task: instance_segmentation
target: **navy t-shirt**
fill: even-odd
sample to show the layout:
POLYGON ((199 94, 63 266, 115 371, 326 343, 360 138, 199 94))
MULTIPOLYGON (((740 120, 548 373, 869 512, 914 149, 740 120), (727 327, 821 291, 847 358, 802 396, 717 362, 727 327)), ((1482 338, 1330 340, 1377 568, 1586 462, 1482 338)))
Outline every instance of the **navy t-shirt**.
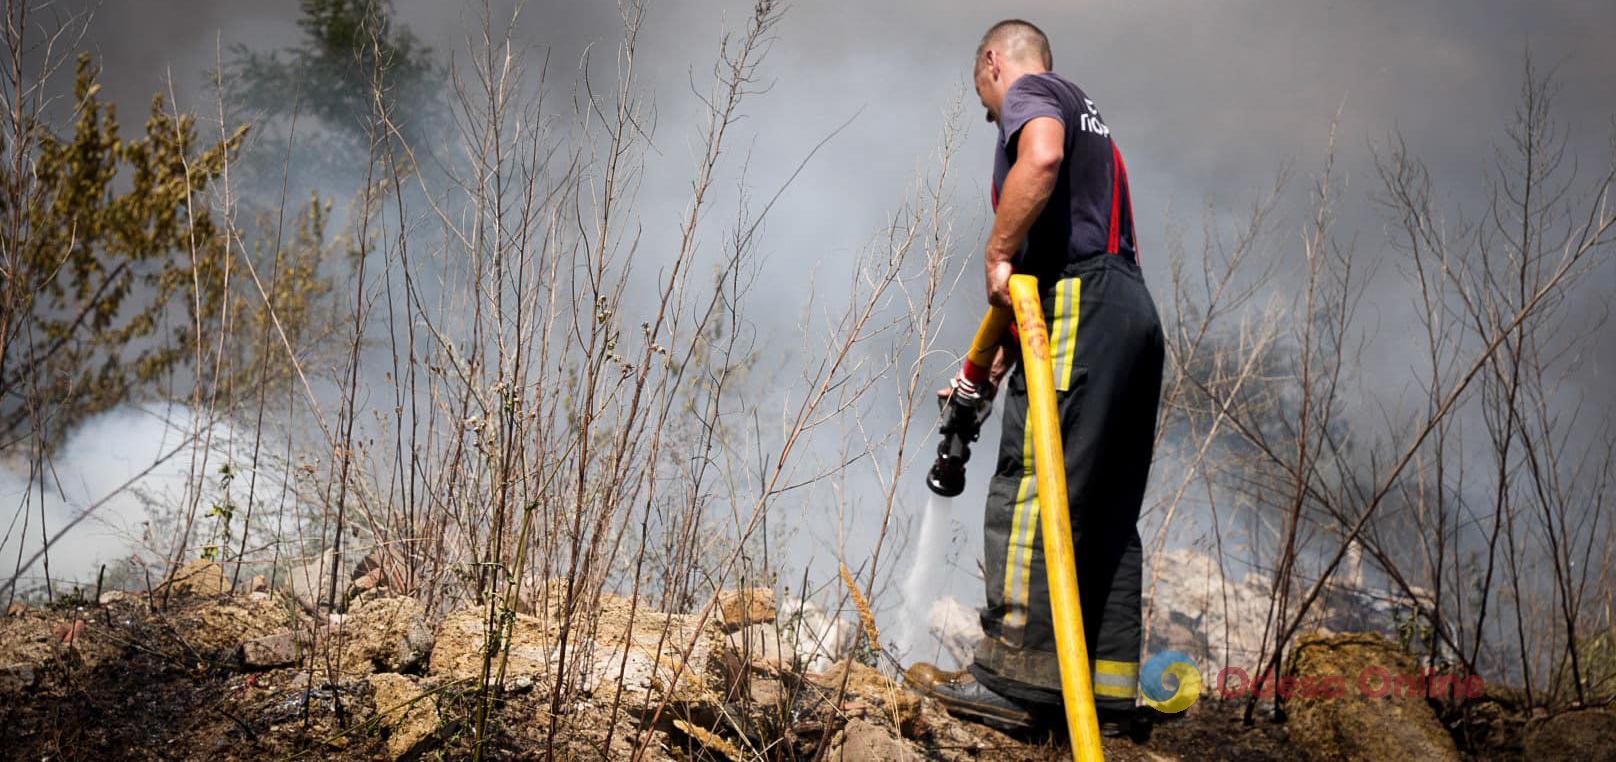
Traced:
POLYGON ((1125 165, 1096 107, 1078 86, 1052 72, 1022 76, 1009 88, 1001 110, 993 185, 993 200, 996 209, 1000 190, 1015 159, 1021 128, 1038 117, 1054 117, 1064 124, 1065 154, 1053 193, 1029 234, 1015 265, 1018 272, 1039 275, 1059 274, 1068 260, 1103 253, 1116 253, 1138 260, 1125 165))

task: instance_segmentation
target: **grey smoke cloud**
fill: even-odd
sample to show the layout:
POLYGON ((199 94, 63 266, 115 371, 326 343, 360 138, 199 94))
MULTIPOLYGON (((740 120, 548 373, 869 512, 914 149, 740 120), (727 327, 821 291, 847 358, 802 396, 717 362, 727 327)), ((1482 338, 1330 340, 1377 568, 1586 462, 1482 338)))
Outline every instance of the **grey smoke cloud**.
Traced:
MULTIPOLYGON (((50 460, 46 478, 32 480, 26 463, 7 462, 0 469, 0 514, 6 522, 0 547, 0 572, 7 581, 20 560, 30 560, 42 547, 42 536, 54 536, 71 522, 80 521, 48 553, 49 572, 58 593, 67 592, 75 582, 93 583, 103 563, 116 572, 118 562, 144 550, 144 562, 160 568, 163 560, 148 551, 169 552, 171 539, 147 531, 155 511, 170 520, 182 510, 194 472, 205 468, 202 446, 187 446, 198 424, 188 410, 122 406, 84 421, 64 442, 50 460)), ((43 590, 46 564, 40 563, 23 572, 18 591, 43 590)), ((228 428, 221 426, 214 430, 216 444, 228 441, 228 428)), ((214 457, 215 470, 222 458, 214 457)))
MULTIPOLYGON (((1129 160, 1146 268, 1162 284, 1164 233, 1171 218, 1198 230, 1203 204, 1236 209, 1290 159, 1305 173, 1320 164, 1331 120, 1340 111, 1340 166, 1357 200, 1374 184, 1367 146, 1399 130, 1455 202, 1474 201, 1515 105, 1525 50, 1556 71, 1563 87, 1557 111, 1571 135, 1571 149, 1592 161, 1606 151, 1616 93, 1616 50, 1602 41, 1603 30, 1616 29, 1616 6, 1591 0, 1398 2, 1230 2, 1026 3, 991 5, 951 2, 799 4, 789 9, 764 70, 772 90, 749 103, 741 141, 751 152, 751 178, 763 187, 779 181, 813 143, 858 111, 854 127, 827 146, 795 184, 790 203, 775 212, 767 243, 779 268, 850 256, 882 221, 934 147, 946 102, 963 88, 970 106, 968 59, 982 28, 1008 14, 1043 25, 1055 44, 1056 66, 1096 98, 1129 160)), ((99 3, 87 43, 105 62, 106 93, 119 100, 129 124, 171 74, 177 91, 196 108, 205 103, 207 74, 221 49, 240 42, 264 50, 296 41, 296 3, 172 1, 99 3)), ((745 2, 650 3, 641 52, 641 90, 658 109, 657 149, 649 159, 642 213, 648 224, 674 219, 684 200, 697 103, 690 90, 706 76, 722 28, 745 20, 745 2)), ((515 35, 534 68, 548 55, 552 83, 567 85, 582 54, 593 46, 596 68, 608 76, 620 29, 616 3, 522 3, 515 35)), ((442 54, 463 58, 479 33, 480 12, 465 4, 396 0, 397 18, 442 54)), ((962 213, 985 211, 991 129, 978 126, 961 157, 962 213)), ((1380 223, 1368 209, 1348 207, 1342 222, 1374 235, 1380 223)), ((956 315, 969 316, 980 306, 959 298, 956 315)), ((509 16, 512 4, 494 3, 495 20, 509 16)), ((781 272, 770 280, 790 284, 800 272, 781 272)))
MULTIPOLYGON (((1427 163, 1446 200, 1474 208, 1519 92, 1524 50, 1556 69, 1562 87, 1558 113, 1569 133, 1570 149, 1592 164, 1606 155, 1616 94, 1616 49, 1605 39, 1616 26, 1616 4, 1596 0, 1395 2, 1391 0, 1197 3, 1174 1, 988 4, 950 0, 943 2, 799 4, 789 10, 763 73, 773 89, 748 103, 734 146, 749 155, 749 176, 756 187, 773 191, 815 142, 857 112, 853 126, 821 151, 772 215, 762 241, 770 261, 757 295, 772 308, 755 316, 763 335, 792 340, 807 276, 849 262, 894 209, 917 171, 927 169, 949 99, 963 91, 972 131, 959 158, 958 232, 969 256, 986 216, 992 130, 980 122, 968 81, 971 50, 984 27, 1006 15, 1040 23, 1053 40, 1057 68, 1094 96, 1128 159, 1146 273, 1161 298, 1166 288, 1166 231, 1174 221, 1184 227, 1189 251, 1196 251, 1203 208, 1227 215, 1258 193, 1287 159, 1305 174, 1321 164, 1331 121, 1340 113, 1338 166, 1349 188, 1340 226, 1379 267, 1369 306, 1381 314, 1380 341, 1394 349, 1409 316, 1397 269, 1380 243, 1382 223, 1365 199, 1375 182, 1368 145, 1398 131, 1427 163)), ((234 42, 273 49, 296 41, 296 3, 188 0, 155 2, 100 3, 86 45, 103 59, 105 88, 131 126, 169 75, 186 105, 209 114, 206 69, 234 42)), ((673 227, 685 199, 699 103, 690 91, 706 78, 723 24, 739 25, 748 10, 743 2, 652 3, 641 49, 641 91, 657 106, 658 126, 640 198, 643 223, 673 227)), ((534 68, 548 54, 552 82, 565 86, 585 50, 594 45, 595 63, 608 77, 620 29, 615 2, 544 3, 522 5, 517 34, 534 68)), ((440 52, 463 57, 480 17, 457 3, 397 0, 398 19, 440 52)), ((982 308, 973 261, 949 307, 949 335, 962 344, 982 308)), ((1590 394, 1606 387, 1616 364, 1616 341, 1607 330, 1577 382, 1590 394)), ((640 271, 655 273, 665 241, 647 243, 640 271)), ((1388 373, 1407 373, 1395 351, 1379 352, 1388 373)), ((983 478, 957 504, 979 506, 983 478)), ((917 507, 925 499, 917 477, 907 503, 917 507)), ((993 452, 995 433, 989 431, 979 451, 993 452)), ((1598 277, 1612 283, 1608 263, 1598 277)), ((1291 196, 1306 203, 1298 183, 1291 196)))
MULTIPOLYGON (((980 31, 1002 15, 1020 15, 1041 24, 1054 40, 1057 67, 1094 94, 1130 158, 1147 245, 1171 201, 1188 207, 1249 192, 1272 174, 1279 159, 1312 160, 1322 151, 1330 118, 1342 108, 1341 140, 1351 176, 1363 175, 1363 144, 1400 129, 1443 180, 1474 186, 1478 160, 1489 156, 1518 94, 1522 52, 1529 46, 1542 63, 1556 67, 1564 87, 1559 112, 1584 150, 1604 144, 1616 95, 1616 52, 1599 37, 1616 22, 1616 6, 1577 0, 1538 2, 1236 2, 1197 4, 1159 0, 1129 3, 1028 3, 988 8, 968 2, 804 4, 790 8, 766 69, 774 88, 748 108, 759 146, 754 173, 761 177, 792 161, 805 143, 864 106, 855 128, 820 154, 813 171, 799 180, 795 217, 842 221, 847 241, 860 240, 901 188, 936 139, 940 109, 953 91, 968 84, 969 54, 980 31)), ((98 3, 87 43, 106 63, 107 93, 138 114, 171 73, 181 98, 200 99, 218 49, 241 42, 263 50, 291 44, 297 36, 295 3, 174 1, 98 3)), ((682 142, 697 105, 688 86, 707 72, 722 25, 744 19, 744 2, 651 4, 642 48, 642 84, 659 109, 661 158, 686 162, 682 142)), ((595 45, 598 65, 607 66, 620 29, 613 3, 526 3, 520 11, 517 37, 534 61, 548 51, 553 77, 565 78, 586 47, 595 45)), ((398 0, 397 17, 440 52, 464 56, 480 16, 460 4, 398 0)), ((990 132, 983 128, 964 157, 966 176, 986 179, 990 132)))

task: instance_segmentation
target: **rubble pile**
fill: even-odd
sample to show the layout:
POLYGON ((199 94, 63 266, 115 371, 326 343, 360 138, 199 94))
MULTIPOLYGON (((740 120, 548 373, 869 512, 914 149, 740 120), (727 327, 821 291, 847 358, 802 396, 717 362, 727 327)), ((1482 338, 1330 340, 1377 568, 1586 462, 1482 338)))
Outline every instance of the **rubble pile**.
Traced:
MULTIPOLYGON (((191 563, 148 593, 110 592, 99 601, 43 608, 15 605, 0 622, 0 747, 19 758, 77 757, 250 759, 307 756, 349 759, 463 758, 481 726, 490 758, 626 758, 638 751, 641 759, 1031 760, 1068 758, 1059 734, 1016 738, 956 719, 894 677, 903 670, 884 650, 849 654, 856 625, 802 600, 778 598, 770 588, 731 589, 690 613, 664 613, 612 593, 576 594, 560 582, 542 586, 515 612, 499 606, 465 606, 434 617, 413 598, 394 594, 379 573, 351 586, 345 613, 316 615, 305 603, 295 576, 284 590, 257 578, 236 587, 217 563, 191 563)), ((1456 759, 1454 743, 1424 703, 1293 706, 1288 725, 1238 723, 1238 707, 1207 699, 1191 709, 1184 721, 1161 726, 1149 746, 1107 738, 1107 759, 1160 760, 1218 756, 1237 759, 1376 758, 1395 748, 1429 759, 1456 759)), ((1373 665, 1409 668, 1389 641, 1366 637, 1305 640, 1286 667, 1292 675, 1326 674, 1373 665)), ((1592 709, 1572 718, 1525 724, 1506 743, 1525 743, 1542 759, 1555 759, 1571 737, 1609 738, 1616 728, 1610 712, 1592 709)), ((934 606, 930 623, 945 652, 961 661, 978 635, 970 608, 949 599, 934 606)))

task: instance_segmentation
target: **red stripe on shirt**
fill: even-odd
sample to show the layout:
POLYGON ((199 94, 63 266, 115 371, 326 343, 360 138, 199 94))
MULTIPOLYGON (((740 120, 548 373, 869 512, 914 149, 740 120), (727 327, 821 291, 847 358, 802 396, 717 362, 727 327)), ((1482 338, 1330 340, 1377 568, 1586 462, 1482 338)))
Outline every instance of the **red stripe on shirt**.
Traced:
POLYGON ((1120 253, 1120 236, 1121 208, 1122 196, 1125 186, 1125 170, 1119 150, 1113 142, 1113 187, 1107 253, 1120 253))
MULTIPOLYGON (((1131 200, 1131 186, 1129 182, 1126 167, 1119 150, 1113 145, 1114 154, 1121 180, 1121 188, 1123 196, 1127 203, 1128 217, 1127 221, 1129 229, 1133 230, 1133 210, 1131 200)), ((1135 263, 1139 261, 1139 244, 1136 236, 1132 243, 1135 249, 1134 254, 1135 263)))

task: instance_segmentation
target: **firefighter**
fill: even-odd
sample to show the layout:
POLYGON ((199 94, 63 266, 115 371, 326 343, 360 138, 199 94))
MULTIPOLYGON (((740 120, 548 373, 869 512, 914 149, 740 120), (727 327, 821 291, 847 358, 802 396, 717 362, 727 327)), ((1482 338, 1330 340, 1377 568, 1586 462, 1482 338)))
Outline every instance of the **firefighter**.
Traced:
MULTIPOLYGON (((993 183, 994 223, 986 249, 987 298, 993 305, 1009 307, 1008 282, 1013 272, 1037 276, 1049 335, 1068 486, 1070 512, 1078 582, 1096 704, 1104 732, 1138 735, 1144 722, 1135 709, 1141 642, 1141 540, 1136 528, 1152 455, 1165 350, 1156 308, 1141 276, 1126 169, 1110 128, 1081 88, 1054 72, 1048 38, 1030 22, 1009 19, 992 26, 982 38, 975 59, 975 84, 989 121, 999 125, 993 183)), ((1013 729, 1060 722, 1062 696, 1038 511, 1057 507, 1041 505, 1034 473, 1025 374, 1005 348, 990 369, 967 364, 952 385, 993 393, 1005 380, 1001 443, 984 514, 986 607, 980 616, 985 634, 968 669, 923 687, 956 714, 1013 729)))

